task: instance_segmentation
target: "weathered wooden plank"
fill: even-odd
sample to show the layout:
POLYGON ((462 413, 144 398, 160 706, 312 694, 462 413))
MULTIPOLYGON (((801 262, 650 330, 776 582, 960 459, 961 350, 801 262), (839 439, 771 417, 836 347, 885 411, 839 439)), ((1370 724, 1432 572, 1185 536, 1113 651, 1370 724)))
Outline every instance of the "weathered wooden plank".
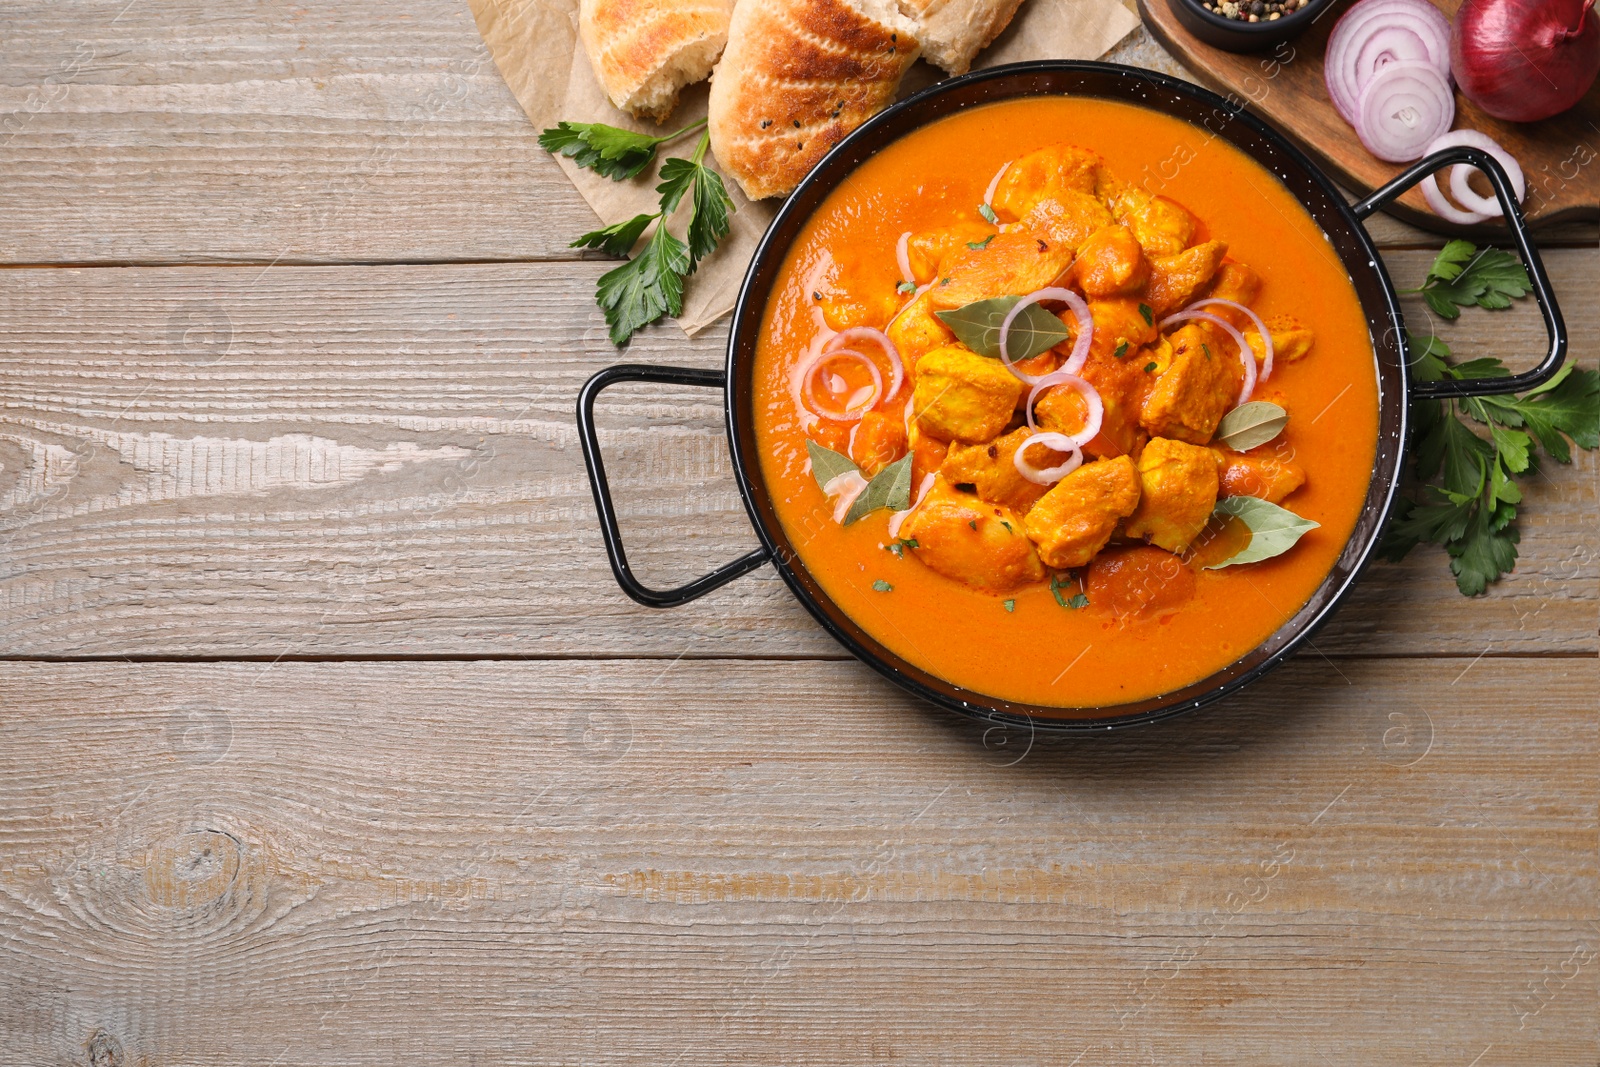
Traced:
POLYGON ((1461 660, 1298 662, 1222 708, 1141 732, 1064 742, 993 735, 949 721, 851 663, 0 665, 0 1063, 216 1063, 251 1054, 287 1067, 437 1060, 531 1064, 668 1062, 1319 1063, 1470 1064, 1590 1064, 1595 1058, 1597 732, 1593 659, 1461 660), (85 1057, 94 1041, 120 1059, 85 1057))
MULTIPOLYGON (((0 218, 0 263, 361 262, 570 258, 566 243, 590 225, 590 212, 536 142, 536 136, 491 63, 465 6, 450 0, 414 0, 402 9, 373 1, 210 5, 197 0, 79 0, 69 4, 13 3, 0 44, 0 218)), ((1148 66, 1171 65, 1157 50, 1135 39, 1113 56, 1148 66)), ((1437 243, 1437 239, 1382 220, 1374 228, 1385 241, 1437 243)))
MULTIPOLYGON (((584 377, 618 359, 713 366, 723 333, 689 341, 668 327, 645 333, 624 356, 610 347, 588 293, 601 264, 359 268, 201 268, 12 270, 0 274, 0 649, 7 655, 289 655, 322 654, 832 655, 837 651, 767 570, 674 613, 637 609, 616 590, 604 561, 573 422, 573 400, 584 377)), ((1401 567, 1379 566, 1318 647, 1325 652, 1512 652, 1595 649, 1597 609, 1596 467, 1589 455, 1530 484, 1520 567, 1484 602, 1461 601, 1437 551, 1421 550, 1401 567)), ((636 562, 645 577, 665 584, 747 551, 752 541, 728 464, 716 393, 621 388, 603 404, 611 469, 636 562)), ((1537 317, 1528 309, 1470 316, 1456 330, 1513 359, 1539 344, 1537 317)), ((1576 354, 1591 365, 1600 346, 1600 313, 1582 300, 1569 302, 1576 354)), ((1563 293, 1578 293, 1592 271, 1593 253, 1555 252, 1550 260, 1563 293)), ((1428 254, 1400 253, 1393 259, 1400 278, 1419 276, 1428 254)))

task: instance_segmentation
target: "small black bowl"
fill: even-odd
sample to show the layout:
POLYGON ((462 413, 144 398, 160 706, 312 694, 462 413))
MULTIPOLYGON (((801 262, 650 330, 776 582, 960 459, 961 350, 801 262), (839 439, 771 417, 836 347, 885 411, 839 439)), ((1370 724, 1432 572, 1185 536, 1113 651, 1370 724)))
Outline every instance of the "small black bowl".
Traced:
POLYGON ((1174 14, 1187 30, 1204 43, 1230 52, 1249 52, 1260 51, 1287 40, 1311 26, 1319 14, 1336 0, 1311 0, 1302 8, 1276 20, 1252 22, 1230 19, 1205 9, 1200 0, 1167 0, 1174 14))

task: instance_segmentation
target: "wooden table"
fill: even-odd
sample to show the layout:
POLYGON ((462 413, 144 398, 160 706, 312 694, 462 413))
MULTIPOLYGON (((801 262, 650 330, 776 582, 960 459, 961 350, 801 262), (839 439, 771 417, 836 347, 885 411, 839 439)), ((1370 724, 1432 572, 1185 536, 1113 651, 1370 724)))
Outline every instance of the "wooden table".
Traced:
MULTIPOLYGON (((1155 729, 1059 743, 972 729, 912 701, 842 655, 766 570, 678 612, 647 612, 618 594, 604 561, 571 417, 578 383, 616 358, 589 295, 605 263, 565 249, 590 217, 542 151, 455 1, 215 4, 192 0, 13 0, 0 45, 0 633, 0 1065, 775 1064, 1593 1064, 1597 1062, 1597 614, 1600 556, 1594 455, 1529 482, 1521 565, 1485 599, 1461 599, 1437 550, 1376 570, 1312 650, 1230 704, 1155 729)), ((605 402, 614 477, 642 572, 664 583, 750 546, 712 396, 641 388, 605 402)), ((1600 352, 1594 233, 1561 233, 1547 253, 1583 364, 1600 352)), ((1523 307, 1449 331, 1521 362, 1540 342, 1533 310, 1523 307)), ((641 335, 628 357, 695 367, 718 362, 723 328, 689 341, 669 326, 641 335)), ((1383 222, 1387 262, 1401 280, 1420 278, 1435 239, 1383 222)), ((1162 63, 1140 40, 1118 54, 1162 63)))

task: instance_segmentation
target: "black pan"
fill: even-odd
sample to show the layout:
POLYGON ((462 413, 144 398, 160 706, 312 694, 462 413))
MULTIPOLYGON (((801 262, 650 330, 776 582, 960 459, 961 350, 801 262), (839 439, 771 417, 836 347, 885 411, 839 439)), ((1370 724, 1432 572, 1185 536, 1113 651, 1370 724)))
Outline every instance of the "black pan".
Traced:
POLYGON ((1057 731, 1103 729, 1156 721, 1221 699, 1260 678, 1301 646, 1341 603, 1382 542, 1407 450, 1408 399, 1462 397, 1521 392, 1547 381, 1562 365, 1567 347, 1565 328, 1545 272, 1501 166, 1483 151, 1456 147, 1428 157, 1364 200, 1350 205, 1322 171, 1278 131, 1233 101, 1178 79, 1131 67, 1100 63, 1045 61, 996 67, 944 81, 892 107, 857 129, 822 160, 783 205, 754 255, 736 306, 724 371, 623 364, 605 369, 586 382, 578 401, 578 424, 605 542, 616 579, 626 594, 646 606, 671 607, 688 602, 770 561, 814 618, 858 658, 905 689, 956 712, 994 723, 1057 731), (764 306, 790 244, 821 201, 873 152, 917 128, 958 110, 995 101, 1035 95, 1085 96, 1134 103, 1186 121, 1228 141, 1278 176, 1322 227, 1354 283, 1373 341, 1380 410, 1377 452, 1362 516, 1334 567, 1306 604, 1255 649, 1211 676, 1158 697, 1098 708, 1060 709, 1003 700, 957 687, 905 661, 867 634, 839 609, 802 565, 779 522, 760 469, 753 427, 753 362, 764 306), (1506 215, 1549 335, 1549 349, 1537 369, 1510 377, 1465 381, 1411 381, 1406 334, 1395 290, 1362 221, 1433 171, 1462 161, 1486 172, 1506 215), (735 473, 761 547, 695 581, 669 591, 649 588, 633 577, 623 549, 592 418, 595 398, 608 386, 625 380, 725 388, 726 420, 735 473))

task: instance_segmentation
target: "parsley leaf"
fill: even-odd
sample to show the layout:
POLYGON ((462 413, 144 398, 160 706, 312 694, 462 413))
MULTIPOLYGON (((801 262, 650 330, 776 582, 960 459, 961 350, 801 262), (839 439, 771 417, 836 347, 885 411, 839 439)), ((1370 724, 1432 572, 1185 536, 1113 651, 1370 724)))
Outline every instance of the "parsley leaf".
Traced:
MULTIPOLYGON (((1571 462, 1570 443, 1589 450, 1600 446, 1600 373, 1568 365, 1546 384, 1522 396, 1495 396, 1448 401, 1422 400, 1413 405, 1415 474, 1424 484, 1418 497, 1401 499, 1382 554, 1397 561, 1422 542, 1441 544, 1446 550, 1460 592, 1476 596, 1514 567, 1520 538, 1515 519, 1522 494, 1515 477, 1535 470, 1538 449, 1559 462, 1571 462), (1487 436, 1474 431, 1467 420, 1485 426, 1487 436)), ((1436 337, 1410 338, 1412 377, 1421 381, 1506 376, 1510 373, 1498 359, 1483 357, 1452 365, 1449 346, 1436 337)), ((1447 247, 1440 257, 1443 271, 1459 278, 1472 269, 1473 257, 1447 247)), ((1430 278, 1441 271, 1438 261, 1430 278)))
POLYGON ((893 587, 889 582, 881 579, 877 579, 872 583, 872 587, 875 591, 882 592, 887 592, 892 591, 893 587))
POLYGON ((996 235, 991 233, 980 241, 971 241, 967 242, 967 247, 972 250, 984 250, 996 235))
POLYGON ((1137 308, 1140 314, 1148 325, 1154 325, 1153 313, 1152 309, 1144 303, 1140 303, 1137 308))
POLYGON ((577 165, 618 181, 634 178, 655 160, 657 146, 699 127, 705 120, 682 129, 662 136, 653 136, 597 123, 580 123, 563 121, 541 132, 539 139, 540 146, 553 154, 568 156, 577 165))
POLYGON ((989 203, 982 203, 978 209, 979 213, 985 220, 991 224, 998 225, 998 218, 989 203))
POLYGON ((1508 308, 1512 299, 1522 297, 1530 291, 1531 285, 1525 267, 1510 252, 1489 248, 1478 250, 1469 242, 1460 239, 1449 242, 1438 254, 1422 287, 1409 292, 1420 293, 1430 308, 1444 319, 1453 320, 1459 317, 1461 306, 1478 306, 1488 309, 1508 308))
POLYGON ((651 221, 658 218, 660 214, 641 214, 628 219, 582 235, 569 246, 575 248, 597 248, 612 256, 626 257, 651 221))
POLYGON ((691 266, 688 246, 663 226, 657 227, 647 245, 631 260, 600 277, 596 297, 610 329, 610 338, 616 346, 625 343, 635 331, 658 320, 665 315, 677 316, 682 310, 683 278, 691 266))

